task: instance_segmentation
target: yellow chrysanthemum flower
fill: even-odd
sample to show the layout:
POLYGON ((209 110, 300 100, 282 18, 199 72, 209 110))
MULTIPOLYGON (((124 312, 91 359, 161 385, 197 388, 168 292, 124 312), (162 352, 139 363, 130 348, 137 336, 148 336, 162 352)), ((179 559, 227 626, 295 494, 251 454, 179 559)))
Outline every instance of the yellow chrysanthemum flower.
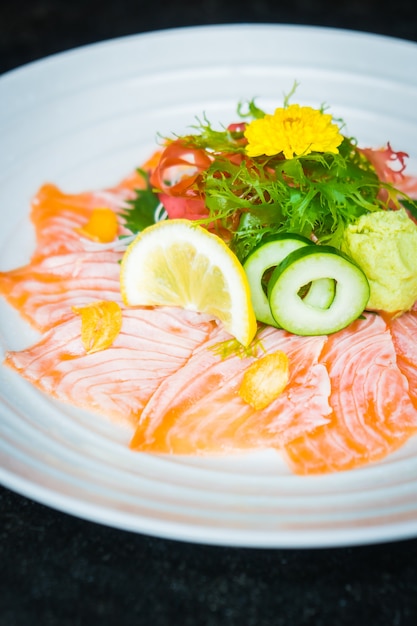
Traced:
POLYGON ((273 156, 282 152, 287 160, 295 156, 306 155, 312 152, 327 152, 338 153, 338 147, 343 139, 338 127, 332 120, 332 116, 310 107, 295 104, 284 108, 277 108, 273 115, 267 114, 262 118, 257 119, 247 125, 244 135, 248 141, 246 149, 248 156, 253 157, 262 155, 273 156))

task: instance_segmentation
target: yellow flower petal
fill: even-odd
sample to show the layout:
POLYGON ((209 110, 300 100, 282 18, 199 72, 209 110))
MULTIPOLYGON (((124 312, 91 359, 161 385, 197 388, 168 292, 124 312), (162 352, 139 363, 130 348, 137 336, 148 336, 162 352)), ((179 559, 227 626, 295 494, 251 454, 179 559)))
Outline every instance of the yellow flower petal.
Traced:
POLYGON ((272 156, 282 153, 287 160, 295 156, 306 155, 312 152, 327 152, 338 153, 338 147, 343 139, 338 127, 332 120, 332 116, 310 107, 305 107, 295 104, 285 108, 277 108, 273 115, 267 115, 248 124, 244 134, 248 142, 246 150, 249 157, 253 157, 263 155, 272 156))
POLYGON ((121 330, 122 322, 122 314, 120 305, 113 301, 101 301, 82 307, 72 307, 73 311, 81 316, 81 339, 85 349, 88 354, 103 350, 111 346, 121 330))
POLYGON ((256 410, 261 410, 265 408, 282 393, 288 383, 289 377, 289 363, 287 355, 281 351, 265 355, 254 362, 249 366, 245 373, 238 393, 243 400, 252 406, 256 410))

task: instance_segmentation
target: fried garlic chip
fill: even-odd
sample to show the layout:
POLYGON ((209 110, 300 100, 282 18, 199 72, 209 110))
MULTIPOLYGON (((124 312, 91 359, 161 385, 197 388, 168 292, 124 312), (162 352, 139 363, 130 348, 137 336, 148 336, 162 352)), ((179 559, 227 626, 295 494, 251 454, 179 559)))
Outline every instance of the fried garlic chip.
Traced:
POLYGON ((116 302, 112 301, 101 301, 81 307, 73 307, 72 310, 81 316, 81 339, 85 349, 88 354, 103 350, 111 346, 121 330, 122 322, 122 314, 120 305, 116 302))
POLYGON ((260 410, 265 408, 280 395, 287 385, 289 378, 289 363, 287 355, 283 351, 278 351, 273 353, 265 355, 254 362, 249 366, 245 373, 238 393, 243 400, 249 404, 256 410, 260 410))

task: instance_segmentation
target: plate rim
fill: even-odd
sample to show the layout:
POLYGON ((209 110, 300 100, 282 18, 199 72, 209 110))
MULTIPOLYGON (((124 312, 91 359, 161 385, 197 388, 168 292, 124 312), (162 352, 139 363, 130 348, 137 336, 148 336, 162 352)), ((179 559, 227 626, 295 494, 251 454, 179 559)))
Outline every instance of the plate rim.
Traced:
POLYGON ((229 30, 244 30, 248 28, 253 28, 259 30, 264 30, 314 32, 318 34, 336 34, 346 37, 352 37, 363 40, 385 42, 392 45, 404 45, 417 50, 417 41, 410 39, 364 30, 342 27, 285 22, 281 23, 257 22, 226 22, 217 24, 186 25, 188 26, 159 28, 151 30, 112 37, 73 46, 23 63, 4 72, 0 73, 0 81, 12 74, 16 74, 30 69, 35 65, 42 65, 81 54, 104 47, 114 46, 139 40, 170 37, 193 32, 207 32, 229 30))

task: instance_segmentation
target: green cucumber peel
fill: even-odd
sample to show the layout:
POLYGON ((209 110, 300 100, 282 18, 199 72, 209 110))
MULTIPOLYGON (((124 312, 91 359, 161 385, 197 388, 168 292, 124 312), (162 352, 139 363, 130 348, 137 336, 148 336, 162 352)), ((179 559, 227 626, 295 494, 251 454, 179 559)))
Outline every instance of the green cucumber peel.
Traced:
POLYGON ((285 233, 281 233, 267 237, 253 249, 243 264, 244 269, 249 283, 253 307, 257 320, 272 326, 278 326, 278 325, 271 312, 268 298, 263 286, 264 274, 281 263, 289 253, 299 248, 312 244, 311 240, 301 235, 285 233))

